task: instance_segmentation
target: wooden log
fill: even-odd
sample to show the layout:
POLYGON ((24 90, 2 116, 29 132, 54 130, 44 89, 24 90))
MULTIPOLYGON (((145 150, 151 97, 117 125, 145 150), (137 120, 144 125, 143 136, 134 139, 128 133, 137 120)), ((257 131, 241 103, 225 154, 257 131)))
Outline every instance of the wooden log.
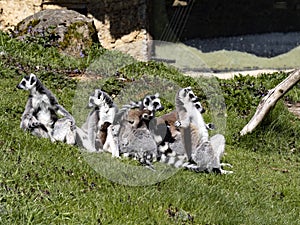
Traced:
POLYGON ((245 135, 248 133, 250 133, 256 128, 269 112, 275 105, 280 98, 285 94, 296 84, 297 84, 300 79, 300 69, 299 69, 292 71, 289 76, 274 88, 268 91, 268 93, 265 97, 264 96, 260 102, 254 115, 246 126, 240 131, 240 135, 245 135))

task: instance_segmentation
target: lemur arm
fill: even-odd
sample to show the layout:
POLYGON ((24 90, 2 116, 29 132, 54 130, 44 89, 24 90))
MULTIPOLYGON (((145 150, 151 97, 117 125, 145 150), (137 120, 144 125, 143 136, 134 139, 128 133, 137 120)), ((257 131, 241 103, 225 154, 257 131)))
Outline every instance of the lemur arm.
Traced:
POLYGON ((106 151, 108 151, 112 153, 112 157, 117 157, 117 159, 120 155, 120 151, 118 146, 119 146, 117 134, 119 130, 119 125, 110 125, 107 129, 107 137, 105 142, 103 146, 103 150, 106 151))
POLYGON ((33 117, 34 109, 32 106, 32 100, 33 99, 29 98, 26 104, 25 109, 22 115, 20 126, 20 128, 25 129, 26 131, 26 129, 35 127, 39 125, 35 117, 33 121, 33 117))
POLYGON ((76 127, 75 124, 75 119, 73 117, 62 105, 58 104, 57 103, 56 108, 57 113, 63 116, 64 116, 70 120, 72 124, 71 127, 76 127))
POLYGON ((190 122, 191 122, 189 114, 187 113, 187 109, 183 106, 180 105, 176 107, 178 121, 177 119, 174 124, 176 128, 188 128, 190 126, 190 122))
MULTIPOLYGON (((185 124, 186 121, 182 123, 182 122, 178 120, 174 122, 174 126, 177 128, 187 128, 187 126, 185 126, 185 124), (183 123, 184 125, 182 125, 183 123)), ((213 130, 215 129, 215 125, 211 123, 207 123, 209 124, 205 124, 207 130, 213 130)))
POLYGON ((99 119, 98 118, 98 111, 96 110, 90 113, 88 117, 87 126, 88 140, 89 140, 92 147, 94 151, 96 150, 95 147, 96 138, 97 130, 97 123, 99 119))

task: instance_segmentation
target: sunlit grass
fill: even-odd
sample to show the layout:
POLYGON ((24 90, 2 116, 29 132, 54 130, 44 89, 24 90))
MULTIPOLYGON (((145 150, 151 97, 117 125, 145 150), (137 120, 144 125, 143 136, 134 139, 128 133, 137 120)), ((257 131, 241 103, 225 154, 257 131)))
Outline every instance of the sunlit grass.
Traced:
MULTIPOLYGON (((140 186, 130 186, 112 182, 90 166, 86 156, 75 146, 71 146, 61 143, 52 143, 46 139, 41 139, 24 132, 19 128, 20 118, 23 111, 28 93, 15 89, 16 85, 22 77, 16 73, 16 65, 8 65, 4 59, 0 65, 1 82, 0 87, 0 158, 0 224, 143 224, 147 225, 152 224, 299 224, 300 185, 299 156, 299 120, 288 112, 281 99, 272 112, 254 132, 244 137, 239 137, 238 133, 252 116, 264 90, 269 89, 282 80, 287 74, 264 75, 260 78, 240 77, 230 81, 218 81, 220 85, 219 90, 224 97, 227 108, 224 132, 227 141, 226 152, 223 161, 233 164, 234 174, 226 176, 211 174, 197 174, 187 171, 179 170, 172 176, 155 184, 140 186), (237 97, 236 90, 242 90, 237 97), (248 102, 242 101, 249 98, 248 102)), ((204 106, 209 107, 211 103, 198 83, 193 79, 182 75, 175 69, 160 63, 133 63, 119 69, 126 79, 132 78, 139 79, 145 75, 152 77, 156 76, 171 81, 180 86, 192 86, 203 99, 204 106)), ((7 38, 1 39, 2 49, 8 53, 5 57, 19 58, 21 65, 47 62, 53 67, 58 67, 63 70, 69 67, 75 68, 79 65, 70 58, 56 54, 31 53, 31 47, 7 38), (17 49, 21 44, 22 52, 17 49)), ((46 72, 38 70, 37 74, 69 112, 74 112, 75 101, 81 101, 85 104, 86 99, 76 98, 79 82, 52 70, 46 72)), ((117 78, 110 78, 97 81, 106 91, 117 94, 128 87, 117 78)), ((296 86, 289 95, 295 100, 300 93, 296 86)), ((87 110, 83 110, 81 117, 86 116, 87 110)), ((173 104, 166 99, 169 109, 173 104)), ((137 165, 125 160, 124 164, 137 165)), ((112 167, 115 173, 121 172, 112 167)), ((120 159, 114 159, 117 163, 120 159)), ((114 57, 119 57, 114 53, 114 57)))

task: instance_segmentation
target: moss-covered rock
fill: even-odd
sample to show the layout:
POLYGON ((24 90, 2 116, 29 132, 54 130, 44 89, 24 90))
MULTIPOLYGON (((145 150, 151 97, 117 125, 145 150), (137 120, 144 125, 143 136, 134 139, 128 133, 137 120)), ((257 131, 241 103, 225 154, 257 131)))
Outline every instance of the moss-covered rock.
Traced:
POLYGON ((19 39, 29 42, 33 42, 42 44, 46 47, 53 46, 59 47, 63 51, 68 54, 79 57, 84 55, 84 51, 94 43, 99 43, 97 32, 94 25, 93 20, 88 18, 81 14, 75 11, 63 9, 58 9, 54 10, 45 10, 37 13, 26 18, 17 25, 13 33, 13 35, 19 39))

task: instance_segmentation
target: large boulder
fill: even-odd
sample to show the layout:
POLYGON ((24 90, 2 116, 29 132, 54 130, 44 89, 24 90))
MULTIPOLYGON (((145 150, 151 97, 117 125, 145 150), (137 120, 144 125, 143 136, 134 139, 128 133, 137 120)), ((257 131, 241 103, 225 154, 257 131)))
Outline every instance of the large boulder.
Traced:
POLYGON ((18 23, 13 33, 13 35, 19 39, 30 42, 34 42, 42 44, 46 47, 51 46, 59 47, 60 49, 68 54, 75 56, 83 56, 84 50, 90 47, 94 43, 99 43, 97 32, 94 25, 93 20, 88 18, 81 14, 73 10, 61 9, 49 10, 51 9, 41 11, 24 19, 24 20, 18 23))

